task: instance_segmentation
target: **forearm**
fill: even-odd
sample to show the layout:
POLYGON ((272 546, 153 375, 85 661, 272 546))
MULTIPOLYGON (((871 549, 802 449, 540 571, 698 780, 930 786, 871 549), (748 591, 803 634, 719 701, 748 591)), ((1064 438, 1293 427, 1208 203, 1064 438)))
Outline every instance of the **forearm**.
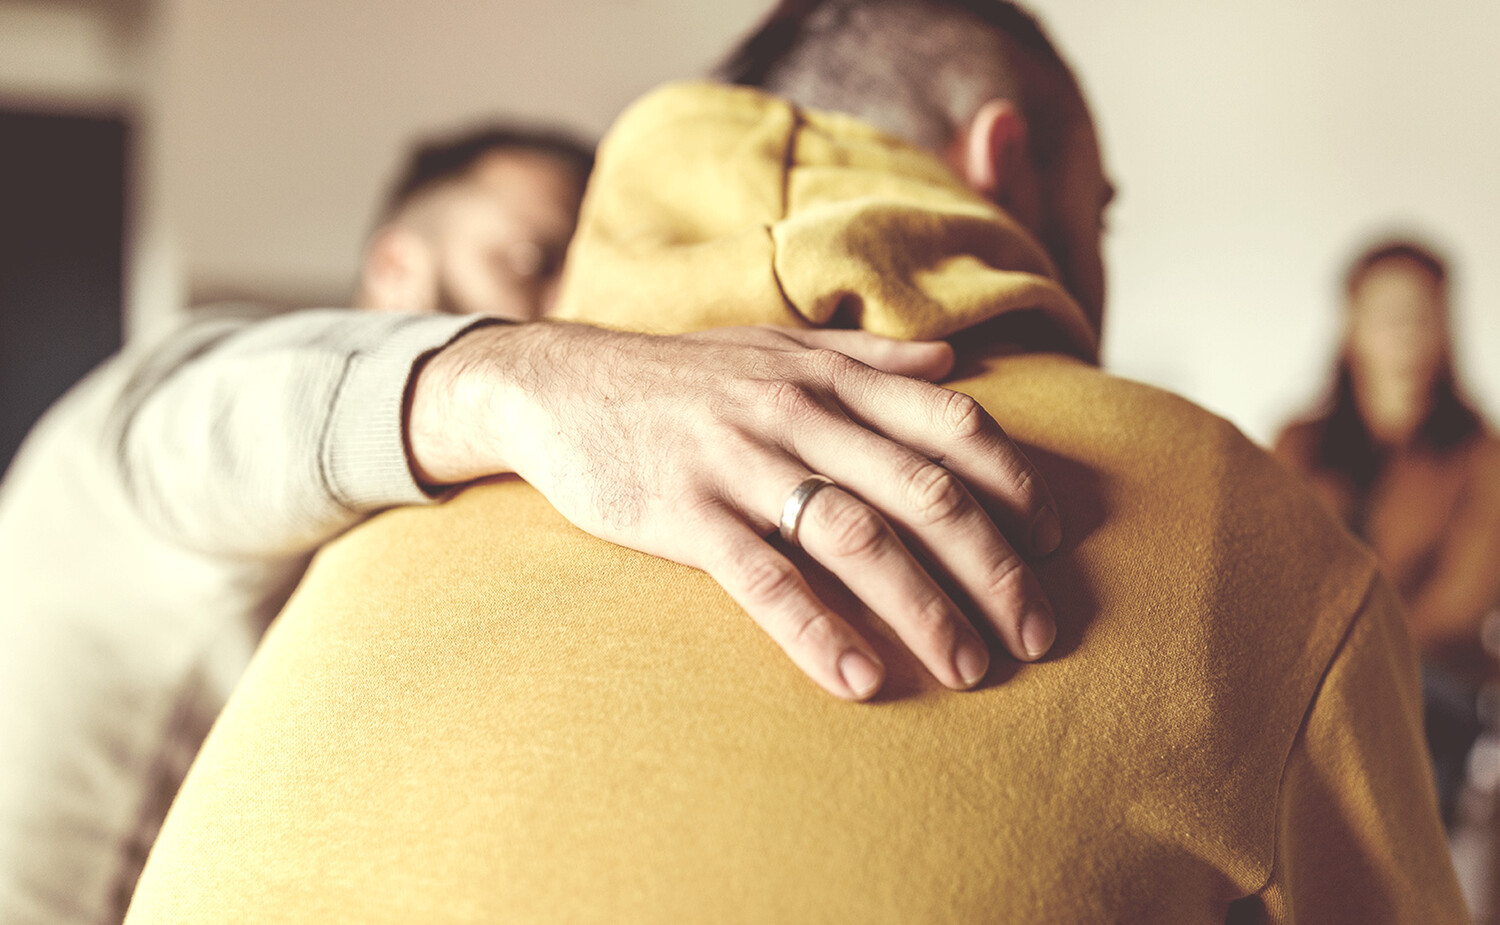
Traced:
POLYGON ((540 473, 526 471, 526 461, 552 461, 546 445, 566 413, 576 410, 598 424, 600 415, 587 410, 626 400, 627 381, 648 372, 671 374, 650 347, 659 339, 572 323, 538 322, 486 326, 461 333, 448 347, 423 360, 413 381, 407 427, 412 470, 423 487, 434 489, 516 471, 536 484, 540 473))
POLYGON ((419 360, 480 320, 447 316, 410 316, 341 310, 301 312, 224 329, 206 337, 190 329, 155 352, 122 397, 108 436, 126 490, 146 521, 183 546, 220 555, 283 555, 312 549, 376 509, 429 500, 412 475, 405 453, 402 412, 412 370, 419 360))
POLYGON ((491 325, 466 332, 453 340, 447 349, 430 355, 420 363, 412 383, 407 420, 408 446, 412 470, 419 484, 429 489, 466 482, 483 476, 514 472, 514 465, 507 460, 499 427, 504 393, 515 387, 520 368, 528 363, 517 355, 518 342, 526 339, 523 329, 513 325, 491 325))

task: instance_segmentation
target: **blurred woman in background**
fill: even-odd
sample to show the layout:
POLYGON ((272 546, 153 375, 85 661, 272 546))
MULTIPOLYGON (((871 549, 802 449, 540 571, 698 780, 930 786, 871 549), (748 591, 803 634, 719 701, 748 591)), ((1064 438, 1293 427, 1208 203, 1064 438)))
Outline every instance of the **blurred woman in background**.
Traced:
POLYGON ((1486 617, 1500 602, 1500 442, 1462 395, 1454 377, 1448 307, 1448 270, 1442 257, 1412 240, 1392 240, 1367 250, 1354 261, 1346 276, 1346 324, 1331 395, 1321 416, 1288 426, 1276 442, 1275 455, 1305 477, 1335 514, 1372 547, 1406 605, 1411 636, 1423 662, 1428 732, 1445 818, 1450 821, 1468 750, 1480 730, 1474 700, 1482 684, 1500 679, 1500 664, 1482 640, 1486 617))

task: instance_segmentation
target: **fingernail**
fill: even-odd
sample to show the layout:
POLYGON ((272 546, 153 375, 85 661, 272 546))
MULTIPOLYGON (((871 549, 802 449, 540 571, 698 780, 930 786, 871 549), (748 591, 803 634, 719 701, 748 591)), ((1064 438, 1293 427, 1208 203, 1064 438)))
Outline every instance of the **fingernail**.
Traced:
POLYGON ((882 671, 873 661, 862 653, 851 649, 840 658, 838 668, 844 682, 857 698, 863 699, 873 694, 880 685, 882 678, 882 671))
POLYGON ((971 688, 982 681, 988 670, 990 658, 987 648, 980 643, 971 641, 959 644, 954 659, 955 669, 966 687, 971 688))
POLYGON ((1049 506, 1044 508, 1034 521, 1031 530, 1032 547, 1038 555, 1046 555, 1056 550, 1062 541, 1062 532, 1060 522, 1056 511, 1049 506))
POLYGON ((1051 614, 1044 608, 1034 607, 1024 617, 1020 629, 1021 642, 1029 658, 1035 659, 1041 657, 1051 648, 1056 636, 1055 622, 1051 614))

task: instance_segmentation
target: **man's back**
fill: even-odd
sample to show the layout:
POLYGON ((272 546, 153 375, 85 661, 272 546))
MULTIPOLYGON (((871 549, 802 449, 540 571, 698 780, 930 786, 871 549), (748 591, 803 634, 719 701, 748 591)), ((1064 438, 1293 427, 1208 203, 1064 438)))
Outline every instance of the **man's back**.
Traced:
POLYGON ((388 513, 326 549, 269 640, 191 774, 138 891, 130 922, 255 921, 1062 921, 1463 921, 1420 746, 1416 678, 1397 612, 1369 560, 1274 463, 1222 422, 1181 401, 1053 355, 998 358, 963 383, 1026 447, 1062 504, 1066 543, 1037 570, 1060 618, 1058 648, 1038 665, 998 663, 980 692, 942 691, 893 643, 881 647, 890 675, 879 703, 858 706, 831 699, 807 683, 704 574, 592 539, 569 525, 526 485, 512 480, 470 491, 439 508, 388 513))

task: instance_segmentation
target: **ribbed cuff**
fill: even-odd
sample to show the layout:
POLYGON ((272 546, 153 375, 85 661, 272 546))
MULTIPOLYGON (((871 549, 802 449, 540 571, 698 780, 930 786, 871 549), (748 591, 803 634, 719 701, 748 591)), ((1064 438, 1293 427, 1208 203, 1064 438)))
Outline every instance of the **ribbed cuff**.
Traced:
POLYGON ((416 364, 423 358, 476 327, 497 322, 495 318, 480 316, 425 315, 401 319, 385 339, 371 348, 352 354, 334 404, 320 454, 332 496, 349 509, 363 514, 394 506, 430 503, 434 498, 419 485, 411 470, 404 433, 404 409, 409 382, 416 364))

